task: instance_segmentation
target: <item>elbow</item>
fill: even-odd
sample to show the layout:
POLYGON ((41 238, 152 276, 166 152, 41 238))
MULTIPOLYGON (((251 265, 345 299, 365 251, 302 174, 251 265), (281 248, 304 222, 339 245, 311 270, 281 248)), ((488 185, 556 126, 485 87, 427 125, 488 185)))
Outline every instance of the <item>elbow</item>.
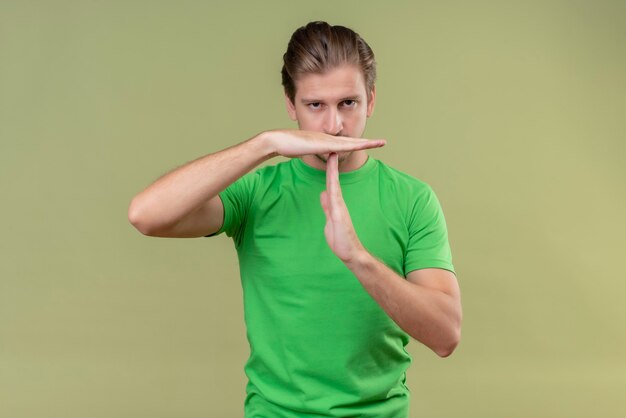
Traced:
POLYGON ((432 349, 439 357, 444 358, 448 357, 455 351, 461 340, 461 326, 463 318, 462 309, 459 303, 458 308, 449 322, 444 328, 446 331, 441 336, 437 344, 432 349))
POLYGON ((455 350, 458 344, 458 342, 454 343, 439 347, 437 347, 434 351, 438 356, 442 358, 446 358, 450 356, 455 350))
POLYGON ((152 236, 154 232, 150 225, 150 223, 146 221, 145 217, 140 208, 140 206, 134 198, 129 205, 127 217, 129 221, 138 231, 144 235, 148 236, 152 236))
POLYGON ((441 358, 446 358, 450 356, 455 351, 457 347, 460 342, 461 335, 460 330, 460 326, 454 330, 448 338, 436 347, 433 347, 433 351, 441 358))

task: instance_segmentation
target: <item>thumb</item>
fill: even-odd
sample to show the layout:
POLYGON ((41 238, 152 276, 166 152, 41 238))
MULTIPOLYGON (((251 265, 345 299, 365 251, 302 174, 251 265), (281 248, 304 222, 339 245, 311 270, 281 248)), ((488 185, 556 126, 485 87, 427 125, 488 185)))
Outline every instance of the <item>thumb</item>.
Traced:
POLYGON ((329 217, 329 208, 328 193, 327 191, 323 191, 320 196, 320 199, 322 207, 326 216, 329 217))

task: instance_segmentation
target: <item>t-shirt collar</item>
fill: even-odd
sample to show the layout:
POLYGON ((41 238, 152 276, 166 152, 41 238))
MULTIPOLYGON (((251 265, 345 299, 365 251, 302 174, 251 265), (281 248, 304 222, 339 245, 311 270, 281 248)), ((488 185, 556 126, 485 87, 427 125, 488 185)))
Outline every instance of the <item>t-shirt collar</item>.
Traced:
MULTIPOLYGON (((376 166, 376 160, 368 155, 366 162, 360 167, 355 170, 347 172, 340 172, 339 175, 340 184, 350 184, 364 179, 376 166)), ((300 158, 292 158, 291 163, 297 173, 313 181, 321 183, 326 183, 326 170, 321 170, 307 164, 300 158)))

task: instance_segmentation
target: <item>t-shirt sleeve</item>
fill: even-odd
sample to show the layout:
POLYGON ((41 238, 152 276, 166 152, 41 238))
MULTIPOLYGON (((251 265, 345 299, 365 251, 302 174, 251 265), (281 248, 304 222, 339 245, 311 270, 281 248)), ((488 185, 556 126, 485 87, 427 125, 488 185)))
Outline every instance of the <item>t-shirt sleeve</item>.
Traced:
POLYGON ((425 268, 441 268, 451 271, 456 274, 452 261, 452 257, 448 237, 446 222, 440 203, 431 187, 427 185, 416 198, 409 220, 409 238, 405 261, 405 275, 414 270, 425 268))
POLYGON ((232 237, 238 242, 240 238, 247 219, 252 202, 259 180, 259 175, 256 171, 246 174, 238 179, 221 192, 219 194, 223 204, 224 210, 224 214, 223 223, 220 229, 214 233, 204 237, 210 237, 218 235, 225 232, 227 236, 232 237))

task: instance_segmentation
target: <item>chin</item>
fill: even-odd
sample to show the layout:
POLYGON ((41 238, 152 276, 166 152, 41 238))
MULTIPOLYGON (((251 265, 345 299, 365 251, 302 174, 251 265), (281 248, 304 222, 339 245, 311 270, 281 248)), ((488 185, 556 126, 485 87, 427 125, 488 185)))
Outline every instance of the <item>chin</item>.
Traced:
MULTIPOLYGON (((352 152, 350 151, 348 152, 342 152, 338 154, 338 163, 340 164, 346 160, 351 154, 352 152)), ((314 154, 317 158, 325 163, 327 163, 328 158, 330 154, 331 153, 327 153, 323 154, 314 154)))

